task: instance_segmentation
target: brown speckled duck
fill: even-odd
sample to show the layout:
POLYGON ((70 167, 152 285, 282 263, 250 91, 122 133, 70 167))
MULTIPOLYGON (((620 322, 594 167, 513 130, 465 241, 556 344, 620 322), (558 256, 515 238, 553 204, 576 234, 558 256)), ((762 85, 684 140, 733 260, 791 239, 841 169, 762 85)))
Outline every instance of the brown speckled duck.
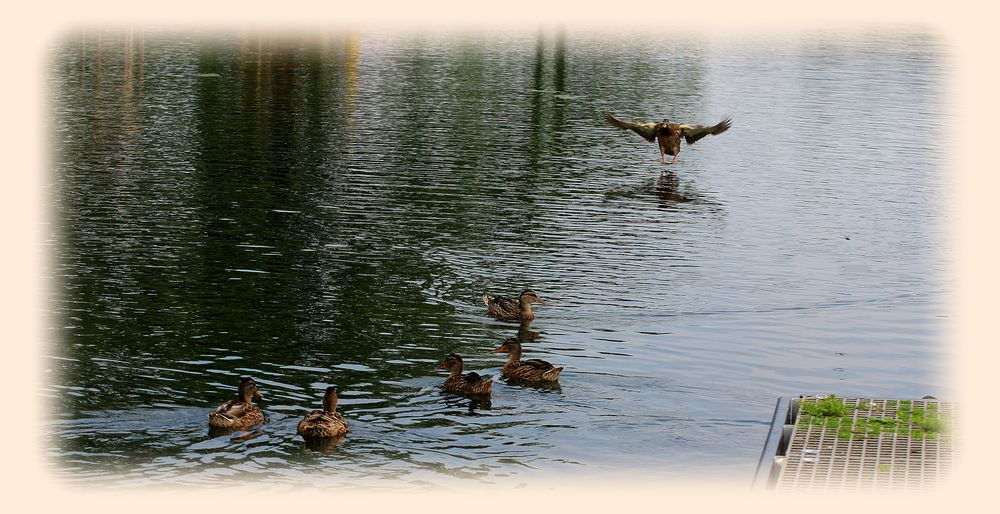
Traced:
POLYGON ((446 358, 444 362, 436 367, 437 370, 448 370, 450 373, 444 383, 444 389, 450 392, 469 395, 491 395, 492 391, 492 382, 489 376, 482 376, 475 372, 470 372, 466 374, 462 373, 464 365, 461 357, 455 353, 451 353, 446 358))
POLYGON ((623 130, 629 129, 637 133, 649 142, 657 141, 660 149, 660 164, 666 164, 665 155, 674 156, 670 163, 675 163, 680 150, 680 141, 682 136, 688 145, 692 145, 702 138, 708 135, 718 135, 729 129, 731 125, 731 118, 726 118, 714 126, 692 125, 669 123, 666 118, 661 122, 638 122, 619 120, 607 112, 604 117, 612 125, 623 130))
POLYGON ((336 437, 346 434, 349 430, 346 420, 336 410, 338 398, 336 388, 332 386, 326 389, 323 400, 322 409, 309 412, 299 423, 297 427, 297 434, 306 439, 315 438, 325 438, 336 437))
POLYGON ((264 422, 264 417, 258 406, 252 403, 252 397, 263 398, 258 390, 255 381, 251 378, 242 378, 238 388, 238 399, 229 401, 221 405, 213 412, 209 413, 208 418, 210 427, 228 429, 244 429, 264 422))
POLYGON ((530 320, 534 319, 535 315, 530 305, 535 302, 546 303, 532 290, 528 289, 521 292, 517 299, 498 295, 487 294, 483 296, 483 302, 488 308, 488 314, 493 317, 503 320, 530 320))
POLYGON ((554 366, 549 362, 539 359, 521 360, 522 347, 515 337, 505 341, 499 348, 495 349, 492 353, 508 353, 509 357, 503 366, 501 371, 503 376, 507 378, 530 383, 555 382, 564 368, 554 366))

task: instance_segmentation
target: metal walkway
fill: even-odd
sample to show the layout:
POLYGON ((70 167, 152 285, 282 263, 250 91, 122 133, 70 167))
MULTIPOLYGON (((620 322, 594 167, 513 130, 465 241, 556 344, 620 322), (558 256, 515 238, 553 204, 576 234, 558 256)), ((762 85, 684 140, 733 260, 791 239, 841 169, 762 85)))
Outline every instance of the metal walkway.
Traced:
POLYGON ((899 400, 805 396, 792 399, 779 399, 770 433, 758 467, 754 486, 780 491, 878 492, 922 490, 932 488, 950 475, 953 459, 953 441, 956 435, 953 419, 954 404, 933 399, 899 400))

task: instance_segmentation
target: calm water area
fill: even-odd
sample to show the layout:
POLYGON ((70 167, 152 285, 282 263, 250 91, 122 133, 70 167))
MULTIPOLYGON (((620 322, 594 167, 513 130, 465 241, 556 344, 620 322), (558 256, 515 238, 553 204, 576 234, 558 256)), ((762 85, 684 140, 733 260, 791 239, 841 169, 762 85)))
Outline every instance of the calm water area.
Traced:
POLYGON ((825 393, 890 398, 949 397, 947 197, 951 194, 942 137, 949 61, 941 42, 931 34, 901 31, 799 34, 740 40, 644 33, 626 38, 569 31, 476 34, 350 32, 278 37, 238 31, 208 35, 134 30, 77 33, 59 41, 51 53, 52 222, 47 239, 52 290, 45 398, 52 410, 44 438, 54 474, 71 483, 224 485, 238 479, 287 484, 420 488, 489 484, 518 486, 549 478, 642 476, 652 478, 722 477, 750 485, 778 396, 825 393), (627 118, 709 124, 732 115, 732 129, 683 148, 676 165, 659 165, 657 147, 605 123, 604 112, 627 118), (240 376, 257 379, 267 422, 251 440, 208 434, 207 412, 234 395, 240 376), (510 337, 519 337, 530 356, 565 366, 558 389, 507 385, 498 375, 504 357, 489 352, 510 337), (352 433, 338 446, 305 445, 294 431, 304 412, 317 408, 326 385, 336 385, 352 433), (495 376, 492 402, 477 402, 441 391, 444 375, 432 369, 451 351, 464 355, 467 368, 495 376), (487 318, 483 293, 516 294, 529 286, 548 302, 529 326, 487 318))

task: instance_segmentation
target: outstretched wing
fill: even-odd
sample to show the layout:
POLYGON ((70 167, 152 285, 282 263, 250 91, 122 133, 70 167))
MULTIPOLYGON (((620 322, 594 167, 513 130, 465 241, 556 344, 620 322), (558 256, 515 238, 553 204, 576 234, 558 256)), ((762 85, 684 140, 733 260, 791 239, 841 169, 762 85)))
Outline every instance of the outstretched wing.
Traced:
POLYGON ((620 120, 616 118, 609 113, 606 113, 605 116, 607 121, 612 125, 620 129, 624 130, 628 129, 633 131, 641 136, 649 142, 653 142, 656 137, 657 127, 657 123, 640 123, 620 120))
POLYGON ((722 133, 729 129, 731 125, 731 118, 726 118, 719 123, 713 126, 693 125, 695 126, 684 125, 680 125, 681 136, 684 136, 685 140, 688 145, 694 144, 695 142, 708 135, 717 135, 722 133))

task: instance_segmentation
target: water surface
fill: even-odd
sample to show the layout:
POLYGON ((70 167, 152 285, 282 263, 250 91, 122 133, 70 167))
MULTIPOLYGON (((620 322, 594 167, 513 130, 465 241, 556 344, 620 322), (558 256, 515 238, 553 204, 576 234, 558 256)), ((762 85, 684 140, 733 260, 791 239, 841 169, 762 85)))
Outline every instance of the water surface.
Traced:
POLYGON ((701 37, 666 39, 652 33, 626 41, 579 34, 334 34, 277 39, 246 33, 212 36, 106 31, 69 37, 55 50, 52 69, 55 164, 51 187, 56 223, 50 238, 57 295, 52 299, 48 447, 56 475, 75 482, 222 484, 248 478, 270 482, 422 487, 474 483, 526 484, 545 478, 578 476, 729 477, 750 484, 778 396, 829 392, 872 397, 948 397, 945 366, 945 199, 949 193, 938 136, 943 124, 944 55, 937 38, 921 33, 836 33, 734 42, 701 37), (497 380, 489 406, 443 393, 434 367, 449 351, 464 355, 468 368, 497 375, 503 358, 488 353, 508 337, 521 337, 530 356, 566 366, 557 390, 516 387, 497 380), (675 166, 658 165, 656 147, 604 123, 605 110, 624 117, 711 124, 731 114, 733 129, 683 149, 675 166), (256 377, 267 422, 259 436, 242 442, 207 433, 206 414, 233 395, 240 376, 256 377), (293 434, 300 416, 318 406, 325 386, 336 385, 352 432, 339 447, 309 447, 293 434), (480 299, 484 292, 513 294, 529 286, 549 301, 527 327, 488 319, 480 299))

